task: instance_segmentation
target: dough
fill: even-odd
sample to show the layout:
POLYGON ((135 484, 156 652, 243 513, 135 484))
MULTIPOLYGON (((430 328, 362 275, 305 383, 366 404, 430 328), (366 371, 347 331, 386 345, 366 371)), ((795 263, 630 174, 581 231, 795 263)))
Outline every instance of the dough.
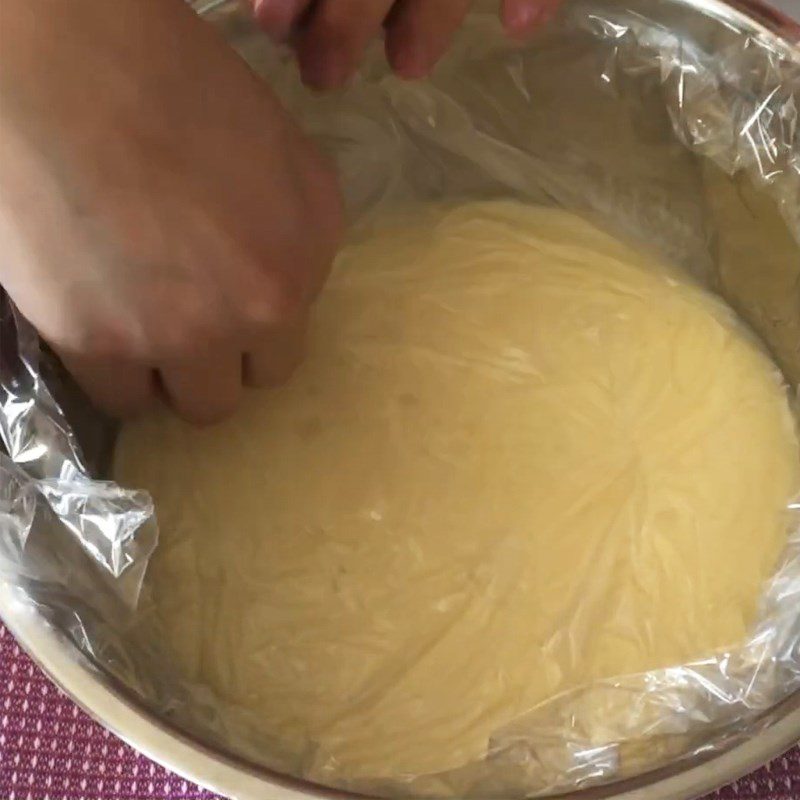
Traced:
POLYGON ((555 695, 604 678, 685 663, 743 642, 756 615, 758 596, 787 539, 787 504, 798 489, 798 442, 778 370, 722 303, 676 273, 565 212, 504 201, 433 207, 376 219, 357 230, 340 256, 317 311, 308 360, 288 387, 249 393, 236 418, 211 429, 195 430, 166 414, 126 426, 118 447, 117 478, 155 495, 162 538, 147 578, 176 660, 185 676, 212 687, 224 701, 257 711, 263 731, 304 762, 307 772, 333 781, 439 773, 484 757, 491 734, 555 695))

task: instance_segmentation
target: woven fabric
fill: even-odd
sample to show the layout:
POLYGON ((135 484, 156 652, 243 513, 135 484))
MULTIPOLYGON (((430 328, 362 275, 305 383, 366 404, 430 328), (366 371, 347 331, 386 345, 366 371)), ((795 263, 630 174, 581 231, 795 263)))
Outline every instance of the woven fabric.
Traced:
MULTIPOLYGON (((55 687, 29 659, 7 631, 0 625, 0 799, 5 800, 223 800, 216 796, 172 774, 137 753, 88 717, 55 687)), ((799 747, 749 777, 712 795, 708 800, 798 800, 800 796, 800 751, 799 747)))

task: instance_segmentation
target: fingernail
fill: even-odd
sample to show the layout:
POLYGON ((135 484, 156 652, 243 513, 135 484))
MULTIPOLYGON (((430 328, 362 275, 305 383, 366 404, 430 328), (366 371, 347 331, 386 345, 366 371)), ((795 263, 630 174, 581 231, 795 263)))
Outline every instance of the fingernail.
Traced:
POLYGON ((428 55, 416 42, 409 42, 395 49, 390 57, 392 68, 396 74, 405 79, 410 80, 420 79, 426 76, 430 70, 430 65, 428 55))
POLYGON ((263 29, 271 36, 280 41, 284 41, 289 38, 294 24, 297 8, 297 4, 291 0, 255 0, 253 8, 256 19, 263 29))
POLYGON ((526 33, 539 24, 542 20, 544 10, 540 3, 540 0, 529 0, 529 2, 520 2, 514 6, 507 17, 506 24, 512 33, 526 33))

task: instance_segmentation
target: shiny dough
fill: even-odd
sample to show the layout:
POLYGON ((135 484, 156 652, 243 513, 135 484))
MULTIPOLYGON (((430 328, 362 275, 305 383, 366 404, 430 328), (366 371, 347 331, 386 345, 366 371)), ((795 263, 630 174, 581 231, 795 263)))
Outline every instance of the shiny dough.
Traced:
POLYGON ((776 368, 723 304, 676 273, 566 212, 507 202, 488 202, 384 216, 360 227, 342 253, 316 312, 308 360, 285 389, 249 393, 236 418, 211 429, 195 430, 165 414, 126 426, 118 448, 117 477, 155 496, 163 538, 147 577, 180 670, 232 702, 257 712, 260 726, 316 773, 338 780, 433 774, 482 758, 492 733, 552 696, 603 678, 684 663, 743 642, 755 616, 759 594, 787 538, 787 503, 798 489, 798 446, 785 392, 776 368))

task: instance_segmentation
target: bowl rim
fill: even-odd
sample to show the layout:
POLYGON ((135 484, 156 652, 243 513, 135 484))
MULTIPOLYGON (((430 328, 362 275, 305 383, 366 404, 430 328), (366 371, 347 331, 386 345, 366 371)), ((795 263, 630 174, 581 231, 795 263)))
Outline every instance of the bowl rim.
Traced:
MULTIPOLYGON (((279 774, 218 752, 153 715, 144 705, 111 676, 100 669, 62 632, 41 615, 20 588, 0 580, 0 621, 54 684, 95 720, 139 752, 173 772, 216 793, 235 800, 307 800, 311 797, 339 800, 358 796, 279 774)), ((634 778, 559 796, 564 800, 687 800, 700 796, 751 772, 791 748, 800 740, 800 690, 769 711, 758 735, 684 768, 685 761, 634 778)), ((800 25, 762 0, 665 0, 674 5, 684 6, 773 42, 792 45, 800 60, 800 25)))
MULTIPOLYGON (((135 696, 78 650, 65 634, 40 615, 21 589, 0 581, 0 619, 21 646, 51 681, 87 714, 141 754, 182 777, 231 800, 343 800, 360 796, 283 775, 214 750, 166 721, 156 718, 135 696)), ((691 800, 748 774, 793 747, 800 738, 800 694, 798 690, 764 716, 771 718, 758 735, 735 746, 700 760, 686 770, 679 762, 633 778, 558 796, 560 800, 691 800)))

